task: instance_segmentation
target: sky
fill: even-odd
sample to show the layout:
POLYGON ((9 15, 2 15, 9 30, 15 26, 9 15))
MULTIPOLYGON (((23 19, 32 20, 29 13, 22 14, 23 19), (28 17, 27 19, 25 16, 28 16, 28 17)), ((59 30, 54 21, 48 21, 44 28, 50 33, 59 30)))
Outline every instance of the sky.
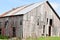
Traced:
MULTIPOLYGON (((0 14, 1 14, 14 8, 19 7, 23 5, 26 5, 38 2, 42 2, 47 0, 0 0, 0 14)), ((60 17, 60 0, 48 0, 55 10, 58 14, 60 17)))

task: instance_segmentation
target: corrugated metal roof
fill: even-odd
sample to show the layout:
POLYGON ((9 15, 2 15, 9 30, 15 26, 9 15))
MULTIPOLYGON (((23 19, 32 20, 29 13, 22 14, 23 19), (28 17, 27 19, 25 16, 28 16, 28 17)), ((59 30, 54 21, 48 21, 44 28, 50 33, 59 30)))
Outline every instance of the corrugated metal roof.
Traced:
POLYGON ((22 10, 15 14, 14 15, 24 14, 30 11, 38 6, 44 4, 42 3, 46 3, 44 2, 40 3, 36 3, 22 10))
POLYGON ((3 16, 8 16, 15 15, 24 14, 30 11, 36 7, 46 2, 47 1, 43 2, 39 3, 41 2, 37 3, 35 3, 28 5, 23 6, 15 8, 14 9, 7 12, 1 15, 1 16, 5 17, 3 16))
POLYGON ((21 6, 21 7, 15 10, 14 11, 7 14, 4 16, 8 16, 13 15, 22 10, 25 8, 26 8, 31 5, 33 4, 31 4, 29 5, 21 6))
POLYGON ((26 5, 15 8, 13 8, 13 9, 1 14, 0 17, 8 16, 9 15, 10 16, 18 12, 31 5, 32 5, 31 3, 30 5, 26 5))
POLYGON ((16 9, 11 9, 13 10, 10 10, 6 12, 1 14, 0 17, 1 17, 9 13, 10 12, 14 11, 16 9))
POLYGON ((24 14, 30 11, 40 5, 44 3, 47 3, 49 6, 59 19, 60 19, 60 17, 58 15, 49 3, 48 1, 43 1, 45 2, 38 3, 34 3, 29 5, 25 5, 20 7, 14 8, 13 9, 9 11, 4 13, 1 15, 0 16, 1 17, 9 16, 16 15, 24 14))

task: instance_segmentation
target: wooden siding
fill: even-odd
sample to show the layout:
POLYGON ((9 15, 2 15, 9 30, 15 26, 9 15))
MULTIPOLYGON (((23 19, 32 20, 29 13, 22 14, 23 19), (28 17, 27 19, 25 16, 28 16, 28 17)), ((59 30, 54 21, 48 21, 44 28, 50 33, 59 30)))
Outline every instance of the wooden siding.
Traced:
POLYGON ((45 3, 35 8, 29 12, 24 15, 23 20, 23 36, 24 38, 29 37, 37 37, 45 35, 43 36, 49 36, 49 27, 50 25, 49 24, 51 18, 53 20, 52 24, 53 23, 51 27, 51 36, 59 36, 60 34, 59 30, 60 28, 60 24, 59 26, 60 22, 60 21, 56 15, 52 10, 47 3, 45 3), (45 33, 43 35, 43 27, 45 24, 45 33), (37 21, 39 18, 39 25, 37 25, 37 21), (47 22, 47 17, 48 19, 48 25, 47 22))
MULTIPOLYGON (((40 36, 60 36, 60 21, 56 15, 47 3, 44 3, 40 5, 33 9, 32 10, 26 13, 23 15, 22 13, 21 15, 11 15, 11 16, 0 17, 0 21, 2 23, 0 27, 2 29, 2 35, 5 35, 11 37, 13 36, 13 27, 15 27, 16 28, 16 37, 27 38, 27 37, 40 37, 40 36), (8 23, 7 26, 5 27, 5 23, 8 20, 8 23), (50 23, 50 19, 52 19, 52 25, 49 24, 50 23), (22 21, 22 25, 20 25, 20 21, 22 21), (51 31, 50 33, 49 31, 51 31), (51 27, 51 28, 48 28, 51 27), (52 29, 50 30, 50 29, 52 29)), ((18 12, 18 14, 20 13, 18 12)), ((16 14, 17 14, 17 13, 16 14)))
POLYGON ((14 17, 10 17, 0 18, 0 22, 2 22, 1 29, 2 27, 2 35, 5 35, 11 37, 13 36, 13 31, 12 27, 16 27, 16 35, 17 37, 21 37, 22 35, 23 29, 23 25, 20 25, 20 21, 22 20, 23 22, 23 16, 16 16, 14 17), (5 28, 5 23, 8 18, 8 24, 5 28), (3 31, 4 31, 4 32, 3 33, 3 31))

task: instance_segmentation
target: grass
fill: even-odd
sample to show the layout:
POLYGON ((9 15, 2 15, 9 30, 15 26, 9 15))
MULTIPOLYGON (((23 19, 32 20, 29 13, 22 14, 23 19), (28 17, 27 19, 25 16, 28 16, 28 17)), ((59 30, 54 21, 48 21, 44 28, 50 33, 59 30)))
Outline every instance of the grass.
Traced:
POLYGON ((4 36, 0 35, 0 39, 8 39, 8 36, 4 36))
MULTIPOLYGON (((54 37, 43 37, 35 38, 29 37, 25 40, 60 40, 60 37, 56 37, 58 36, 54 37)), ((0 35, 0 40, 7 40, 10 39, 6 36, 4 36, 0 35)))
POLYGON ((45 37, 33 38, 29 37, 31 38, 27 38, 26 40, 60 40, 60 37, 45 37))

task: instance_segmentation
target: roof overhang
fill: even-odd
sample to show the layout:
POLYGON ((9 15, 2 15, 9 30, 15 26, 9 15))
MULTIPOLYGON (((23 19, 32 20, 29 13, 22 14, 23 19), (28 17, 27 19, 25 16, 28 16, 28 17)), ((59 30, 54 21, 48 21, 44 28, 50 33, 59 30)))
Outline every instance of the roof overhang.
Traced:
POLYGON ((46 2, 55 14, 60 21, 60 18, 58 14, 56 12, 48 1, 46 1, 46 2))

